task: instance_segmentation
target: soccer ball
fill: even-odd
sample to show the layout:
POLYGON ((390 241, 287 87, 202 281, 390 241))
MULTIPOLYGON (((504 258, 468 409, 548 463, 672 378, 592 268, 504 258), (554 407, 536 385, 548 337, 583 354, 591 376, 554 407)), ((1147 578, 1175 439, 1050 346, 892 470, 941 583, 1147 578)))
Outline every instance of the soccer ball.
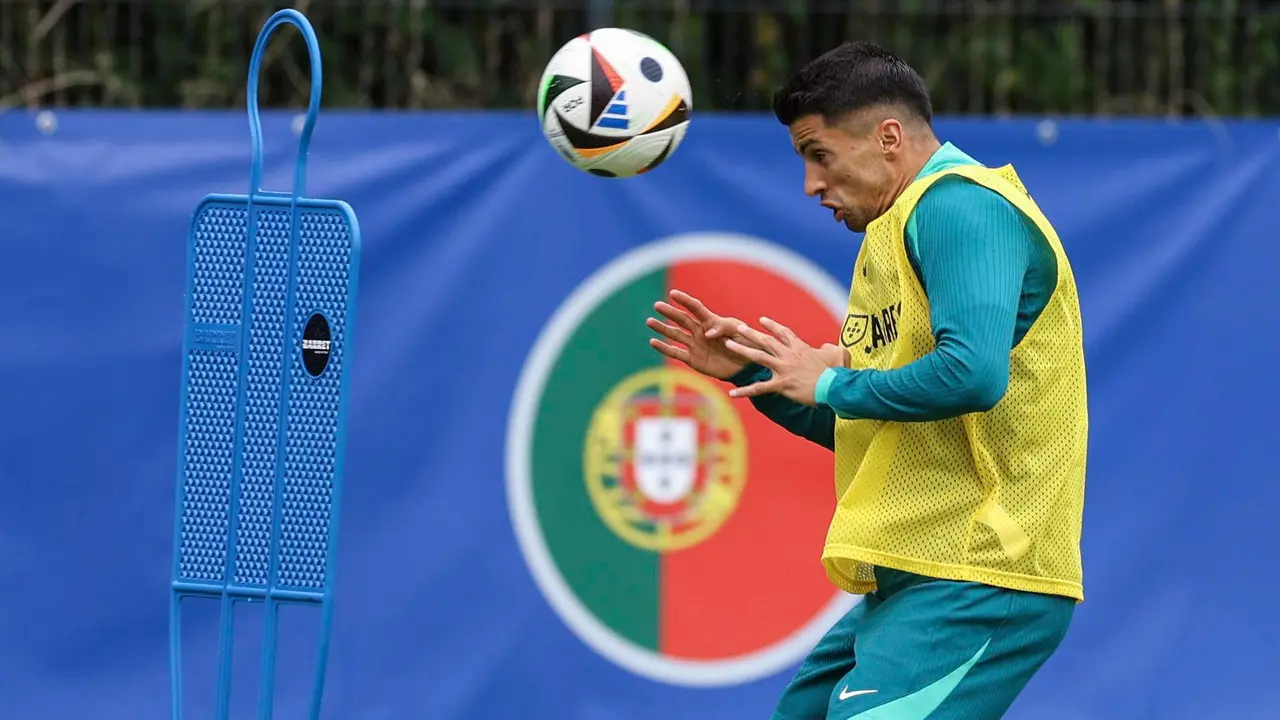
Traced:
POLYGON ((576 37, 561 47, 549 61, 541 78, 537 107, 545 139, 573 166, 598 176, 610 178, 630 177, 650 171, 670 157, 683 140, 689 125, 692 101, 689 81, 682 65, 672 53, 651 37, 628 29, 604 28, 576 37))

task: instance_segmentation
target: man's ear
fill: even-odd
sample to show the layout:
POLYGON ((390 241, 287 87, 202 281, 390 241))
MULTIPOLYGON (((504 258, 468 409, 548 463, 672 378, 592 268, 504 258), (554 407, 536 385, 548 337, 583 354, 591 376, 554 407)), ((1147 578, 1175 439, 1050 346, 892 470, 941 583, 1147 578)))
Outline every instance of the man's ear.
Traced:
POLYGON ((887 118, 878 124, 875 131, 875 137, 884 155, 893 154, 901 151, 905 137, 904 129, 900 121, 893 118, 887 118))

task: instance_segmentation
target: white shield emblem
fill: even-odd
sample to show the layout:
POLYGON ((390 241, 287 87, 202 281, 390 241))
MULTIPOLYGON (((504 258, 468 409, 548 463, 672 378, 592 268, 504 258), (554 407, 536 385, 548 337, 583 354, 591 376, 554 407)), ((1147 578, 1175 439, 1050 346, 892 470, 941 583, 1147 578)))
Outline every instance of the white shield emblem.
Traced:
POLYGON ((687 496, 692 489, 695 481, 698 458, 698 426, 696 420, 680 417, 648 417, 635 420, 633 466, 637 484, 641 492, 652 501, 663 504, 675 503, 687 496))

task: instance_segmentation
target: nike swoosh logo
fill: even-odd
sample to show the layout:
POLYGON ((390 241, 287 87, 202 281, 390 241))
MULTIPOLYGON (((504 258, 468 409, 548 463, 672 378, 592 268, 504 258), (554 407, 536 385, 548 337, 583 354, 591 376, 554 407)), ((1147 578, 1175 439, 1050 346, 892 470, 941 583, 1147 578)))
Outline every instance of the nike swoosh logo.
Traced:
POLYGON ((841 692, 838 699, 842 701, 854 697, 864 695, 877 693, 877 690, 861 690, 849 692, 846 686, 841 692))

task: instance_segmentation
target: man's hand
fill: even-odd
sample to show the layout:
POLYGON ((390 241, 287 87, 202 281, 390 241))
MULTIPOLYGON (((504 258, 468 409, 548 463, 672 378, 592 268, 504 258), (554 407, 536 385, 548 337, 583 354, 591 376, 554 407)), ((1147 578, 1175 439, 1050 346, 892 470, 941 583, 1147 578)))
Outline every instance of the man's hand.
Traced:
POLYGON ((788 328, 767 318, 761 318, 761 323, 771 334, 762 333, 743 324, 737 328, 737 333, 755 348, 731 338, 725 342, 726 348, 746 359, 768 368, 773 372, 769 380, 744 387, 732 389, 729 394, 734 397, 753 397, 773 393, 780 394, 796 402, 810 406, 816 405, 815 391, 819 377, 830 367, 841 367, 847 364, 847 353, 838 347, 843 356, 837 355, 830 345, 818 350, 803 342, 788 328))
POLYGON ((739 347, 754 347, 752 342, 738 333, 738 328, 743 325, 739 320, 720 316, 711 312, 700 300, 678 290, 671 290, 669 297, 674 305, 663 302, 655 303, 654 309, 672 324, 666 324, 652 317, 646 320, 647 327, 663 336, 669 343, 653 337, 649 344, 664 355, 681 362, 700 373, 721 380, 726 380, 742 370, 749 361, 741 355, 726 348, 725 341, 733 337, 740 341, 739 347))
POLYGON ((844 348, 840 346, 827 343, 823 345, 819 350, 824 362, 828 367, 837 368, 848 368, 850 359, 848 351, 844 348))

